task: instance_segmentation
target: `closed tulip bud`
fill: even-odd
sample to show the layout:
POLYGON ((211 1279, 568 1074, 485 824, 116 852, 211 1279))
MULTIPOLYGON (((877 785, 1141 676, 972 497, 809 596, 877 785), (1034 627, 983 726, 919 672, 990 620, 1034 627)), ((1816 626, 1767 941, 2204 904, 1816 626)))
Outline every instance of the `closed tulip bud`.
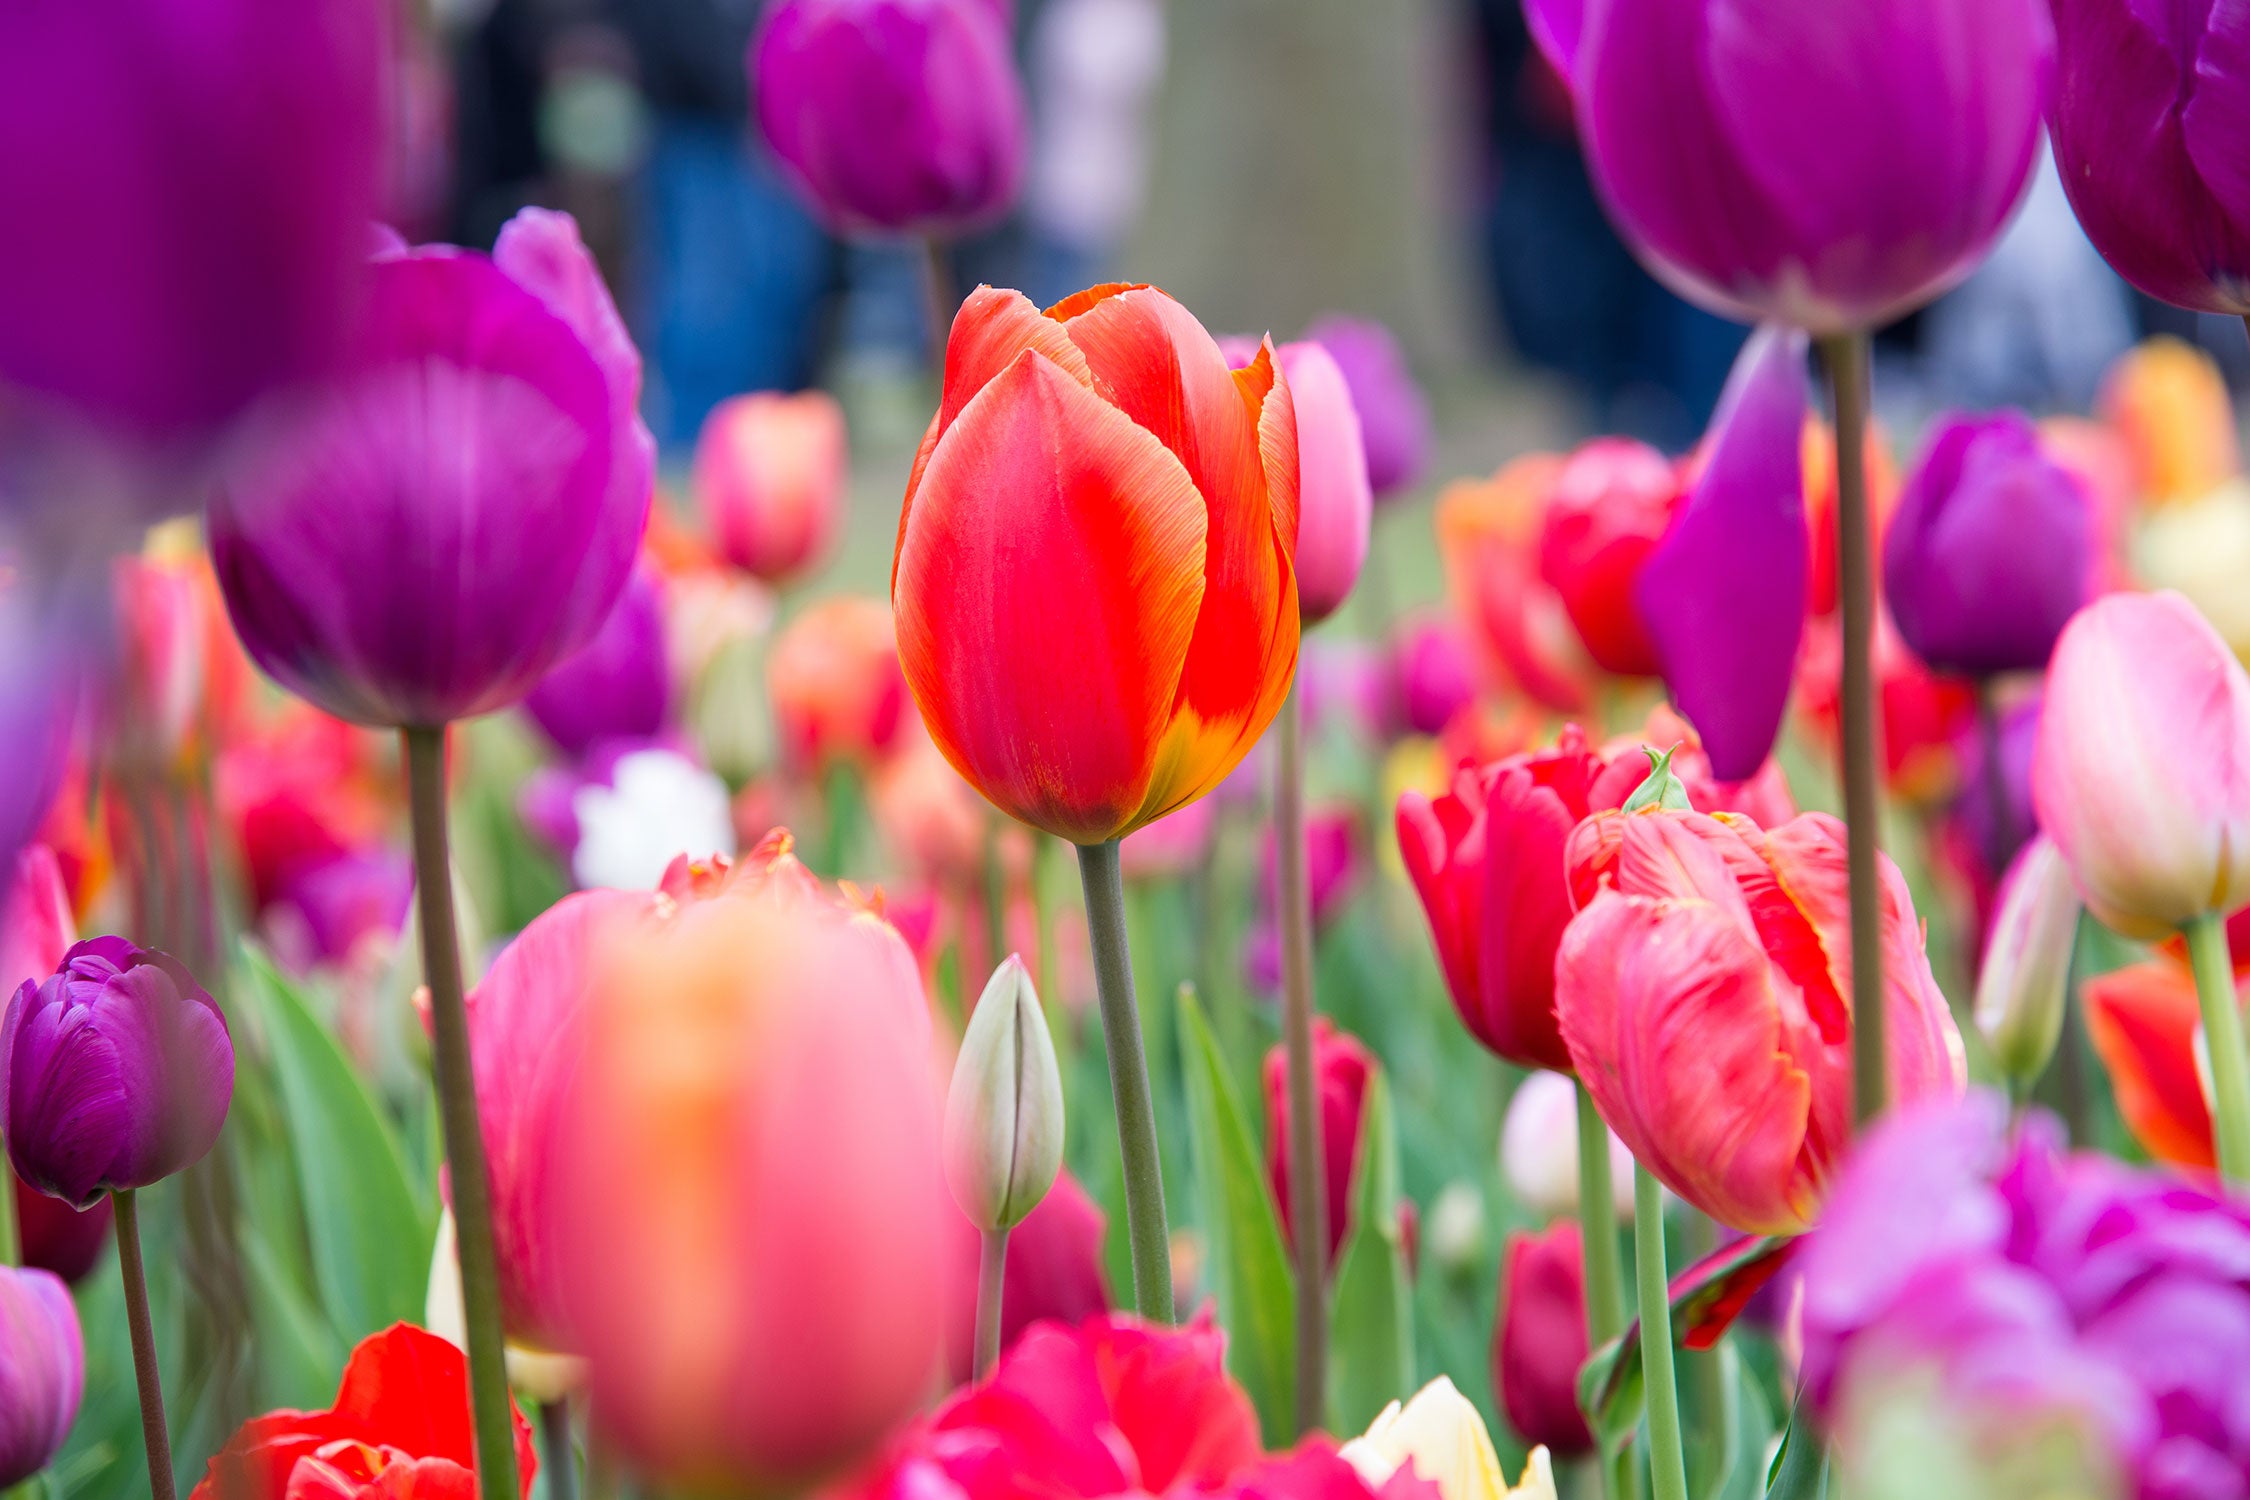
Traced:
POLYGON ((1012 953, 993 974, 971 1015, 955 1065, 945 1107, 944 1152, 946 1180, 963 1214, 981 1231, 1004 1230, 1017 1224, 1044 1198, 1061 1168, 1064 1139, 1063 1100, 1059 1068, 1041 1006, 1021 957, 1012 953))
POLYGON ((48 1467, 58 1455, 78 1415, 84 1384, 84 1348, 77 1312, 64 1282, 47 1271, 0 1266, 0 1490, 17 1485, 48 1467))
POLYGON ((1654 676, 1661 666, 1634 595, 1640 569, 1664 536, 1683 494, 1674 466, 1652 447, 1624 438, 1600 438, 1575 451, 1557 474, 1546 504, 1539 547, 1541 577, 1556 590, 1590 656, 1604 671, 1625 676, 1654 676))
POLYGON ((1509 1486, 1482 1417, 1448 1378, 1440 1375, 1403 1404, 1393 1400, 1362 1435, 1345 1444, 1340 1453, 1373 1486, 1384 1486, 1402 1467, 1436 1488, 1441 1500, 1555 1500, 1556 1492, 1549 1455, 1543 1448, 1532 1449, 1520 1484, 1509 1486))
POLYGON ((1331 354, 1317 341, 1283 344, 1277 351, 1280 367, 1288 382, 1296 412, 1300 496, 1295 555, 1302 618, 1308 625, 1326 618, 1342 604, 1356 582, 1368 551, 1372 501, 1360 423, 1346 379, 1331 354))
POLYGON ((767 9, 747 59, 760 129, 805 199, 830 226, 846 232, 932 233, 956 231, 991 219, 1010 206, 1021 182, 1027 149, 1026 106, 1008 35, 1006 7, 987 0, 786 0, 767 9))
POLYGON ((644 569, 635 572, 597 634, 586 647, 545 675, 526 697, 523 706, 540 729, 562 754, 577 760, 604 742, 651 739, 663 733, 670 721, 673 683, 667 659, 662 591, 655 575, 644 569))
MULTIPOLYGON (((1525 1077, 1509 1100, 1501 1128, 1499 1152, 1502 1177, 1517 1200, 1537 1214, 1554 1217, 1579 1213, 1577 1088, 1567 1075, 1540 1069, 1525 1077)), ((1631 1222, 1634 1208, 1633 1157, 1621 1141, 1604 1127, 1609 1146, 1613 1210, 1622 1222, 1631 1222)))
POLYGON ((772 585, 801 577, 820 561, 841 525, 847 485, 848 447, 843 409, 825 392, 809 391, 791 395, 759 391, 722 402, 706 418, 695 449, 692 488, 719 552, 732 565, 772 585))
POLYGON ((109 1191, 143 1188, 194 1164, 210 1150, 226 1118, 234 1083, 234 1049, 223 1014, 178 961, 115 937, 99 937, 72 946, 58 971, 40 983, 24 982, 0 1019, 0 1112, 8 1153, 18 1175, 39 1190, 82 1209, 109 1191))
POLYGON ((2231 911, 2250 901, 2250 679, 2209 624, 2178 594, 2110 594, 2081 610, 2062 634, 2049 668, 2033 769, 2033 793, 2041 825, 2069 866, 2088 907, 2099 920, 2130 937, 2159 938, 2206 913, 2231 911))
POLYGON ((966 780, 1011 817, 1083 845, 1117 838, 1215 789, 1257 741, 1286 697, 1298 652, 1299 612, 1293 558, 1298 508, 1297 436, 1289 390, 1268 349, 1243 370, 1231 372, 1215 341, 1185 309, 1154 287, 1093 287, 1041 313, 1019 294, 982 287, 963 304, 950 333, 941 403, 910 477, 891 580, 899 661, 933 738, 966 780))
POLYGON ((2050 840, 2041 836, 2024 847, 2003 881, 1996 916, 1977 981, 1973 1020, 2010 1082, 2026 1091, 2045 1070, 2060 1037, 2081 905, 2068 868, 2050 840))
MULTIPOLYGON (((1315 1017, 1313 1030, 1315 1085, 1318 1106, 1327 1220, 1325 1227, 1328 1262, 1332 1268, 1352 1225, 1354 1177, 1360 1143, 1366 1089, 1379 1064, 1364 1044, 1350 1033, 1338 1030, 1324 1017, 1315 1017)), ((1264 1072, 1269 1175, 1284 1236, 1293 1240, 1289 1183, 1292 1141, 1288 1097, 1286 1048, 1277 1044, 1267 1055, 1264 1072)))
POLYGON ((1345 378, 1360 424, 1370 487, 1378 503, 1401 493, 1418 479, 1427 467, 1434 441, 1428 402, 1395 338, 1384 324, 1371 319, 1331 316, 1320 319, 1308 328, 1306 337, 1326 348, 1345 378))
POLYGON ((1884 544, 1883 586, 1899 633, 1922 661, 1937 671, 1979 676, 2044 667, 2059 631, 2087 596, 2093 569, 2093 517, 2090 497, 2077 477, 2044 454, 2037 429, 2022 413, 2009 411, 1980 418, 1955 413, 1939 419, 1903 492, 1884 544))
POLYGON ((1585 1311, 1585 1276, 1581 1227, 1572 1219, 1560 1219, 1536 1234, 1518 1231, 1507 1238, 1501 1276, 1501 1298, 1492 1351, 1494 1381, 1510 1424, 1527 1443, 1545 1446, 1558 1456, 1571 1457, 1592 1450, 1593 1440, 1577 1401, 1577 1376, 1589 1353, 1585 1311))

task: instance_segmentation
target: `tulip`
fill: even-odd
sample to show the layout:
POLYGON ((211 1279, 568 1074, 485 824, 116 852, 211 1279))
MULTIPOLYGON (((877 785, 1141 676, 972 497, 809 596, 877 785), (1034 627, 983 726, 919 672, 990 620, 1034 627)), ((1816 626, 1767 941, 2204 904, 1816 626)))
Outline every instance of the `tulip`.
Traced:
POLYGON ((1841 13, 1779 0, 1732 6, 1654 0, 1528 0, 1531 31, 1571 88, 1591 172, 1613 220, 1658 279, 1698 304, 1743 321, 1778 319, 1822 336, 1874 328, 1928 301, 1966 276, 1988 251, 2018 204, 2035 165, 2055 41, 2045 6, 2036 0, 1882 0, 1841 13))
MULTIPOLYGON (((1315 1077, 1319 1114, 1327 1222, 1326 1239, 1329 1268, 1332 1272, 1352 1222, 1352 1189, 1362 1130, 1362 1112, 1367 1085, 1379 1064, 1359 1039, 1319 1016, 1313 1024, 1315 1077)), ((1291 1138, 1285 1050, 1279 1044, 1269 1051, 1264 1066, 1269 1174, 1284 1236, 1294 1242, 1289 1186, 1291 1138)))
POLYGON ((838 232, 949 233, 990 221, 1012 204, 1023 174, 1028 134, 1024 94, 1013 60, 1005 7, 982 0, 785 0, 767 9, 747 58, 758 125, 803 199, 838 232))
POLYGON ((1344 375, 1361 428, 1369 482, 1374 498, 1380 501, 1396 495, 1416 481, 1427 466, 1433 444, 1432 424, 1426 397, 1416 381, 1395 338, 1382 323, 1369 319, 1332 316, 1315 321, 1305 336, 1326 349, 1344 375))
MULTIPOLYGON (((1611 1126, 1655 1178, 1714 1219, 1748 1233, 1790 1234, 1809 1227, 1849 1138, 1854 1093, 1845 839, 1841 823, 1825 814, 1804 814, 1768 832, 1744 820, 1655 809, 1600 814, 1572 833, 1565 865, 1576 908, 1555 961, 1555 1008, 1574 1069, 1611 1126)), ((1929 966, 1910 894, 1895 865, 1880 864, 1888 1084, 1899 1102, 1959 1092, 1965 1073, 1961 1041, 1929 966)))
POLYGON ((1558 1456, 1570 1457, 1590 1451, 1594 1444, 1577 1400, 1577 1375, 1589 1352, 1585 1315, 1585 1269, 1580 1229, 1575 1221, 1563 1218, 1537 1234, 1517 1232, 1507 1238, 1501 1275, 1502 1295, 1492 1350, 1494 1380, 1509 1422, 1527 1443, 1546 1447, 1558 1456))
POLYGON ((1184 309, 1154 288, 1101 287, 1038 314, 1019 294, 980 288, 955 318, 943 399, 909 485, 892 580, 900 662, 934 739, 969 782, 1008 815, 1083 845, 1114 839, 1210 791, 1240 760, 1278 711, 1296 661, 1298 604, 1291 558, 1297 523, 1296 431, 1286 383, 1269 352, 1231 376, 1216 345, 1184 309))
MULTIPOLYGON (((1580 1180, 1578 1154, 1577 1091, 1569 1077, 1541 1068, 1524 1077, 1510 1098, 1503 1118, 1499 1149, 1501 1174, 1514 1198, 1531 1212, 1550 1217, 1573 1215, 1579 1211, 1580 1180)), ((1609 1152, 1613 1212, 1628 1223, 1632 1215, 1632 1156, 1621 1141, 1605 1128, 1609 1152)))
POLYGON ((1021 957, 1011 954, 993 974, 972 1012, 955 1065, 945 1107, 944 1162, 948 1185, 964 1216, 986 1234, 1010 1230, 1041 1201, 1061 1169, 1064 1132, 1063 1100, 1059 1068, 1041 1006, 1021 957))
POLYGON ((2201 497, 2241 471, 2233 402, 2224 376, 2209 353, 2172 337, 2149 340, 2120 358, 2105 377, 2097 405, 2103 421, 2119 435, 2129 457, 2134 497, 2156 506, 2201 497))
MULTIPOLYGON (((2216 1138, 2210 1101, 2198 1070, 2197 1041, 2201 1031, 2201 1014, 2195 978, 2187 964, 2169 956, 2088 978, 2081 989, 2088 1038, 2109 1077, 2118 1110, 2132 1136, 2152 1158, 2177 1166, 2209 1172, 2217 1165, 2216 1138)), ((2242 985, 2236 981, 2238 1005, 2242 985)))
POLYGON ((2081 906, 2068 869, 2051 841, 2041 836, 2028 844, 2013 863, 2002 886, 1998 912, 1978 976, 1974 1009, 1975 1023, 2007 1078, 2021 1092, 2028 1092, 2051 1059, 2063 1026, 2069 976, 2081 906))
MULTIPOLYGON (((1105 1214, 1066 1168, 1056 1178, 1052 1188, 1009 1234, 1001 1306, 1000 1347, 1003 1357, 1033 1326, 1047 1321, 1072 1326, 1107 1313, 1111 1305, 1103 1261, 1105 1214)), ((960 1219, 960 1247, 954 1259, 947 1344, 949 1370, 956 1385, 971 1378, 980 1237, 965 1219, 960 1219)))
POLYGON ((591 1373, 593 1407, 626 1456, 652 1475, 688 1488, 793 1488, 862 1455, 921 1402, 943 1349, 946 1227, 927 1003, 911 952, 887 922, 822 890, 776 836, 728 875, 679 870, 687 891, 711 890, 657 924, 623 932, 595 954, 559 1211, 562 1284, 591 1373))
POLYGON ((1580 713, 1590 706, 1592 667, 1558 592, 1540 575, 1538 547, 1545 498, 1552 489, 1564 461, 1550 454, 1530 454, 1510 462, 1487 481, 1459 481, 1440 492, 1434 519, 1453 605, 1476 632, 1490 664, 1527 696, 1560 713, 1580 713))
POLYGON ((1934 670, 1973 676, 2043 668, 2063 626, 2086 598, 2093 569, 2091 500, 2077 477, 2044 455, 2036 428, 2019 412, 2004 412, 1980 419, 1957 413, 1939 418, 1903 493, 1884 546, 1885 589, 1893 618, 1905 642, 1934 670))
POLYGON ((2169 503, 2150 512, 2138 527, 2132 552, 2139 579, 2149 588, 2175 591, 2186 597, 2211 624, 2238 659, 2250 651, 2250 604, 2236 584, 2250 564, 2250 482, 2237 477, 2196 498, 2169 503))
POLYGON ((234 1052, 225 1019, 210 997, 176 960, 115 937, 99 937, 73 945, 52 977, 20 987, 0 1020, 0 1107, 8 1153, 18 1175, 35 1188, 83 1209, 104 1194, 148 1186, 188 1167, 210 1150, 224 1122, 233 1088, 234 1052))
POLYGON ((30 1187, 10 1171, 21 1261, 27 1267, 47 1271, 75 1286, 94 1269, 109 1238, 114 1208, 106 1197, 88 1210, 75 1209, 30 1187))
POLYGON ((1282 345, 1276 353, 1294 405, 1298 431, 1299 507, 1295 560, 1302 617, 1308 626, 1326 618, 1342 604, 1357 580, 1368 551, 1372 500, 1360 423, 1346 379, 1333 356, 1319 343, 1311 340, 1282 345))
POLYGON ((825 392, 809 391, 791 395, 761 391, 723 401, 706 418, 695 449, 692 487, 717 548, 728 563, 770 584, 785 584, 809 572, 825 554, 842 524, 847 489, 848 447, 843 409, 825 392))
POLYGON ((1634 593, 1674 704, 1698 729, 1716 775, 1730 781, 1751 777, 1771 752, 1786 706, 1805 616, 1806 532, 1803 509, 1800 448, 1806 401, 1803 337, 1770 326, 1754 333, 1738 359, 1713 422, 1708 461, 1665 537, 1641 567, 1634 593))
POLYGON ((378 254, 367 269, 369 312, 355 364, 236 472, 209 503, 212 557, 233 622, 250 654, 275 680, 334 715, 363 724, 427 729, 510 705, 596 637, 626 584, 648 510, 654 446, 636 414, 640 362, 568 216, 527 208, 507 225, 491 257, 441 246, 378 254))
MULTIPOLYGON (((1839 569, 1841 564, 1837 518, 1842 499, 1832 426, 1815 414, 1806 419, 1801 446, 1806 514, 1812 546, 1808 576, 1809 614, 1819 619, 1836 615, 1841 605, 1839 569)), ((1890 521, 1897 508, 1903 483, 1881 423, 1870 416, 1866 425, 1862 467, 1874 557, 1879 560, 1890 521)))
POLYGON ((58 1456, 78 1414, 84 1386, 85 1356, 78 1316, 66 1285, 49 1271, 0 1266, 0 1490, 17 1485, 40 1473, 58 1456))
MULTIPOLYGON (((1362 872, 1358 808, 1348 803, 1315 807, 1305 820, 1305 859, 1312 926, 1316 934, 1329 929, 1341 914, 1357 886, 1362 872)), ((1279 900, 1278 849, 1270 829, 1261 849, 1262 896, 1269 913, 1279 900)))
POLYGON ((814 603, 791 621, 775 642, 768 663, 768 690, 783 761, 803 774, 818 774, 841 760, 869 769, 889 752, 898 738, 907 700, 891 613, 878 600, 839 594, 814 603))
POLYGON ((1408 731, 1422 736, 1442 733, 1460 711, 1473 703, 1477 695, 1476 665, 1469 639, 1458 621, 1447 613, 1432 611, 1409 616, 1396 627, 1392 645, 1400 717, 1408 731))
POLYGON ((1644 444, 1621 438, 1602 438, 1577 449, 1556 475, 1546 505, 1539 545, 1540 575, 1558 594, 1590 657, 1606 672, 1628 676, 1654 676, 1661 666, 1634 595, 1640 569, 1665 535, 1682 495, 1672 463, 1644 444))
POLYGON ((12 7, 0 27, 0 156, 10 163, 8 194, 14 223, 48 229, 11 235, 0 249, 0 383, 55 401, 110 430, 157 442, 194 436, 229 420, 268 388, 320 375, 337 353, 351 306, 357 258, 377 199, 383 147, 385 12, 360 0, 317 0, 281 7, 236 0, 213 4, 139 0, 97 14, 74 6, 12 7))
POLYGON ((602 741, 648 739, 660 735, 668 726, 672 704, 671 677, 666 657, 662 595, 655 577, 646 571, 636 571, 590 644, 546 674, 524 699, 524 708, 553 745, 565 756, 580 760, 602 741))
POLYGON ((15 856, 12 879, 0 891, 0 985, 11 995, 25 980, 40 982, 60 967, 76 936, 76 919, 55 851, 42 844, 31 844, 15 856))
POLYGON ((1362 1435, 1343 1446, 1342 1453, 1371 1485, 1382 1485, 1404 1467, 1435 1486, 1443 1500, 1554 1500, 1556 1492, 1548 1453, 1537 1446, 1530 1453, 1521 1483, 1511 1488, 1504 1478, 1489 1433, 1476 1409, 1445 1376, 1435 1378, 1403 1406, 1394 1399, 1362 1435))
POLYGON ((2232 7, 2206 0, 2148 9, 2120 0, 2058 0, 2054 7, 2058 72, 2049 121, 2057 166, 2073 207, 2092 244, 2121 276, 2151 297, 2206 312, 2237 316, 2250 312, 2250 185, 2232 164, 2238 141, 2231 126, 2250 105, 2250 29, 2232 7))

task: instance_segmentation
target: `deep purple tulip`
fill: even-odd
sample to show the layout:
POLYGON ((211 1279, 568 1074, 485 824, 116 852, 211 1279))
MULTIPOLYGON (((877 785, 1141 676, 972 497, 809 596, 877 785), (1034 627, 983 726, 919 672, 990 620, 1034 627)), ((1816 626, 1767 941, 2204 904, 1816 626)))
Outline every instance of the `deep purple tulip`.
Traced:
POLYGON ((2035 426, 2019 411, 1976 417, 1954 412, 1937 419, 1888 529, 1884 553, 1884 586, 1894 621, 1910 648, 1934 670, 1976 676, 2043 668, 2063 626, 2088 595, 2092 572, 2092 505, 2082 480, 2045 454, 2035 426))
POLYGON ((379 182, 388 7, 371 0, 26 0, 0 8, 0 150, 10 231, 0 237, 0 381, 62 404, 83 418, 143 440, 170 441, 225 422, 270 387, 315 376, 337 351, 379 182))
POLYGON ((176 959, 107 935, 72 946, 60 969, 41 983, 25 982, 0 1018, 0 1112, 8 1154, 17 1174, 32 1187, 77 1207, 87 1207, 107 1191, 142 1188, 180 1171, 206 1155, 224 1124, 234 1084, 234 1051, 227 1024, 216 1004, 176 959))
POLYGON ((637 569, 592 643, 549 673, 525 699, 524 708, 559 751, 575 760, 605 740, 657 738, 667 726, 672 694, 661 589, 652 573, 637 569))
POLYGON ((1013 202, 1023 177, 1027 146, 1026 106, 1010 43, 1005 0, 780 0, 768 8, 748 58, 758 121, 765 138, 815 212, 840 232, 948 233, 995 218, 1013 202))
POLYGON ((2250 314, 2250 163, 2243 146, 2250 129, 2250 12, 2229 0, 2184 0, 2156 5, 2144 0, 2052 0, 2057 37, 2057 81, 2050 115, 2051 137, 2065 190, 2090 240, 2118 273, 2149 295, 2189 308, 2230 315, 2250 314))
POLYGON ((45 1469, 59 1453, 77 1417, 83 1393, 84 1351, 80 1324, 68 1290, 60 1279, 43 1270, 0 1267, 0 1490, 16 1485, 45 1469))
POLYGON ((2008 862, 2039 828, 2032 792, 2031 777, 2042 698, 2036 694, 2002 711, 1999 720, 2000 788, 2005 802, 1995 813, 1994 780, 1985 769, 1985 738, 1981 725, 1971 724, 1957 738, 1953 749, 1959 764, 1959 793, 1952 807, 1969 849, 1988 866, 1987 877, 1996 885, 2008 862), (2001 864, 1990 866, 1994 852, 2001 854, 2001 864))
POLYGON ((1777 737, 1790 690, 1805 614, 1809 542, 1802 495, 1802 437, 1807 401, 1804 335, 1769 324, 1753 334, 1739 357, 1714 418, 1707 463, 1664 539, 1650 555, 1635 586, 1635 596, 1676 708, 1696 727, 1718 781, 1746 781, 1763 766, 1777 737))
POLYGON ((647 517, 654 446, 636 414, 640 362, 569 216, 528 208, 507 225, 492 257, 440 245, 378 254, 369 265, 369 317, 354 367, 285 425, 209 504, 212 558, 234 625, 251 655, 280 683, 337 717, 374 726, 432 727, 509 706, 596 636, 627 581, 647 517))
POLYGON ((1378 503, 1415 482, 1427 466, 1433 444, 1432 422, 1427 402, 1397 342, 1386 326, 1371 319, 1331 316, 1313 323, 1304 337, 1325 347, 1342 371, 1360 421, 1371 489, 1378 503))
POLYGON ((1655 275, 1687 298, 1733 318, 1780 320, 1822 335, 1872 328, 1924 303, 1963 278, 1988 251, 2021 197, 2035 162, 2055 49, 2046 0, 1858 0, 1842 5, 1792 0, 1524 0, 1532 31, 1572 88, 1590 167, 1614 221, 1655 275))

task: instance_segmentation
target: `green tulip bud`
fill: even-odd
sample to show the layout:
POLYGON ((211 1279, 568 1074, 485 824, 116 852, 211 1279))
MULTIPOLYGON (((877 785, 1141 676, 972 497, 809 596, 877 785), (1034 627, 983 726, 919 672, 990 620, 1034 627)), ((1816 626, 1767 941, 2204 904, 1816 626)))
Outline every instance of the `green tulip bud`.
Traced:
POLYGON ((966 1028, 947 1097, 943 1149, 947 1183, 964 1214, 981 1231, 1006 1230, 1022 1220, 1049 1190, 1061 1167, 1064 1141, 1064 1112, 1059 1067, 1041 1006, 1021 958, 1011 954, 988 981, 966 1028))
POLYGON ((2082 903, 2067 865, 2052 842, 2042 835, 2024 848, 2005 878, 1978 982, 1972 1019, 2019 1096, 2035 1084, 2055 1051, 2063 1023, 2068 978, 2082 903))

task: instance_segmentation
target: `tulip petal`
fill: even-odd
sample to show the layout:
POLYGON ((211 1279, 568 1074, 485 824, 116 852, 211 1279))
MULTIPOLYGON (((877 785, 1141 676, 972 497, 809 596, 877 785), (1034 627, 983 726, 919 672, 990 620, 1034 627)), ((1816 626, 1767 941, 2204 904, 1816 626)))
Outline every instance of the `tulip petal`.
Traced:
POLYGON ((981 285, 963 303, 952 324, 946 347, 944 385, 937 422, 940 433, 958 419, 963 408, 991 381, 1008 368, 1025 349, 1035 350, 1079 382, 1091 385, 1094 378, 1084 355, 1054 314, 1043 314, 1021 292, 981 285))
MULTIPOLYGON (((105 1034, 88 1009, 78 1006, 48 1005, 29 1009, 20 1024, 8 1027, 13 1041, 5 1058, 8 1113, 4 1134, 12 1140, 40 1142, 40 1159, 31 1162, 20 1147, 10 1153, 19 1173, 34 1187, 83 1210, 100 1196, 112 1171, 120 1142, 136 1132, 138 1111, 127 1095, 124 1068, 115 1042, 105 1034)), ((19 991, 19 1004, 31 992, 19 991)))
POLYGON ((1587 12, 1590 6, 1599 6, 1602 0, 1525 0, 1524 15, 1530 35, 1549 63, 1568 85, 1573 79, 1579 47, 1587 25, 1587 12))
POLYGON ((936 742, 963 776, 1010 815, 1077 842, 1100 842, 1125 831, 1147 796, 1203 598, 1206 507, 1184 468, 1161 444, 1042 355, 1026 350, 964 408, 933 450, 897 559, 897 633, 901 663, 936 742))
POLYGON ((1806 402, 1805 335, 1768 325, 1753 335, 1735 366, 1716 418, 1710 461, 1664 540, 1648 558, 1634 593, 1676 706, 1696 727, 1718 781, 1740 781, 1755 775, 1773 747, 1788 698, 1803 626, 1809 546, 1802 499, 1801 440, 1806 402))
POLYGON ((1564 851, 1575 821, 1558 793, 1535 784, 1531 770, 1509 766, 1493 781, 1485 813, 1480 973, 1482 1003, 1476 1016, 1478 1038, 1499 1055, 1567 1073, 1572 1062, 1555 1017, 1555 951, 1573 913, 1564 877, 1564 851))
POLYGON ((2138 1142, 2155 1158, 2178 1166, 2208 1170, 2216 1166, 2213 1126, 2196 1067, 2193 1042, 2200 1024, 2200 1007, 2192 974, 2178 962, 2156 961, 2132 966, 2086 980, 2082 992, 2088 1036, 2110 1077, 2120 1112, 2138 1142))

